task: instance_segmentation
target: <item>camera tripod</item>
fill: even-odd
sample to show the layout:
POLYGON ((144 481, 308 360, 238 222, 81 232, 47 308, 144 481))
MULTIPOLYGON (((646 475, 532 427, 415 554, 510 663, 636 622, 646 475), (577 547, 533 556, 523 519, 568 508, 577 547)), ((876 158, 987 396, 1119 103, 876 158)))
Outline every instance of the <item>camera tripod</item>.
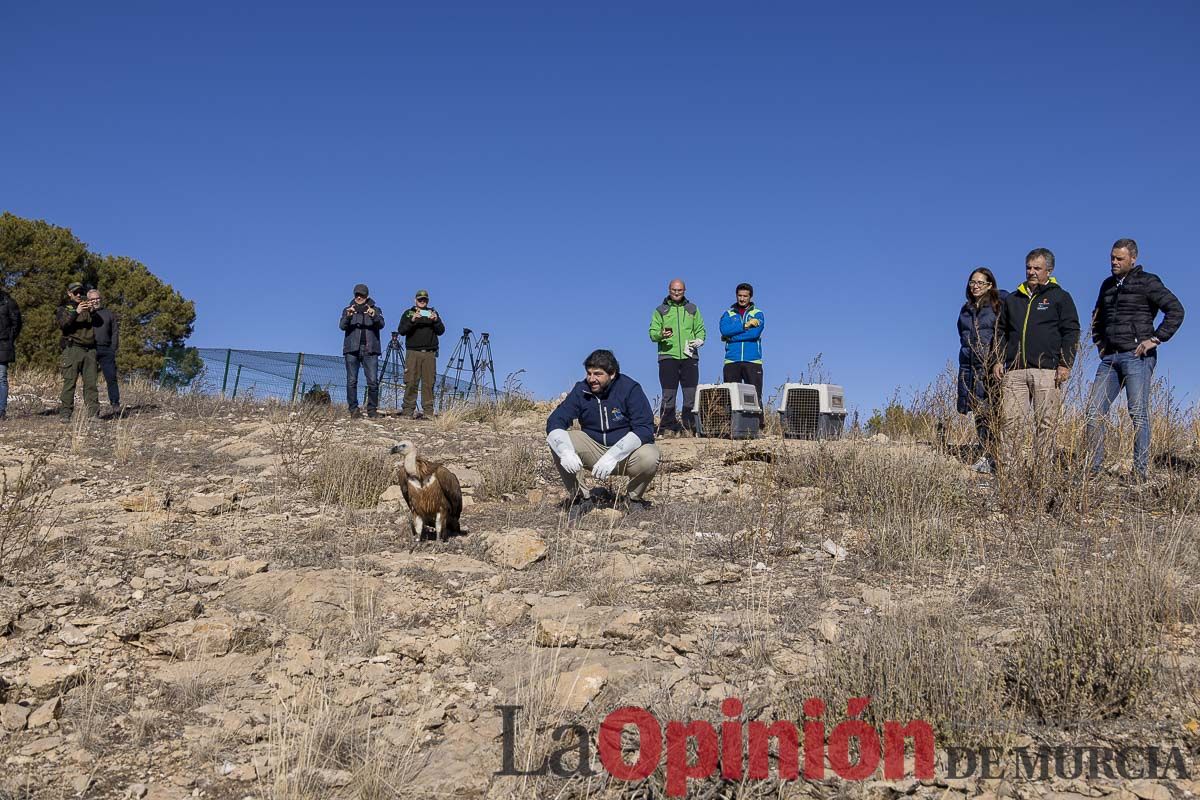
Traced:
POLYGON ((400 341, 398 332, 393 332, 382 362, 379 376, 380 398, 380 406, 389 405, 393 408, 400 408, 405 385, 404 380, 406 363, 403 346, 400 341))
POLYGON ((489 333, 483 332, 478 340, 473 339, 471 329, 464 328, 463 333, 448 360, 438 386, 438 406, 445 408, 447 396, 452 400, 482 395, 489 391, 487 384, 490 378, 490 394, 493 401, 498 395, 489 333), (464 371, 468 376, 464 382, 464 371))

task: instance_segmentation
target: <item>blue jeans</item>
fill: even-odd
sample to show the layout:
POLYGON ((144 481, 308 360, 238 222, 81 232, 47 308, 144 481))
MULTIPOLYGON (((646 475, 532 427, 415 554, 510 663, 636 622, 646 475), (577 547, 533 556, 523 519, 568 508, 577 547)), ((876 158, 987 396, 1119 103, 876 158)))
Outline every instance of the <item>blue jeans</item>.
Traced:
POLYGON ((377 409, 379 389, 378 374, 378 355, 363 355, 350 353, 344 355, 346 369, 347 399, 347 405, 351 411, 358 409, 358 373, 361 365, 367 383, 366 407, 369 412, 377 409))
POLYGON ((1143 477, 1148 473, 1151 433, 1149 416, 1150 394, 1157 354, 1153 351, 1140 358, 1132 352, 1115 353, 1102 356, 1089 395, 1087 406, 1087 432, 1092 471, 1099 470, 1104 458, 1104 442, 1109 410, 1124 387, 1128 409, 1135 431, 1133 467, 1135 473, 1143 477))
POLYGON ((8 363, 0 363, 0 417, 3 417, 6 413, 9 386, 8 383, 8 363))

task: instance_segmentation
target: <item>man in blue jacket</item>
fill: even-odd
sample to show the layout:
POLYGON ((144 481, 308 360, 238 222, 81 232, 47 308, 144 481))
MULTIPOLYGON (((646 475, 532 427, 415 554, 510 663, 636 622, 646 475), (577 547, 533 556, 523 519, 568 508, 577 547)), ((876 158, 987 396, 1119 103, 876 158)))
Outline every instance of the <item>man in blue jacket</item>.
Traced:
POLYGON ((547 440, 568 494, 568 507, 582 502, 577 474, 580 469, 588 468, 596 479, 604 480, 615 473, 629 477, 628 505, 631 510, 645 508, 644 493, 657 472, 661 452, 654 443, 654 417, 650 404, 643 390, 637 382, 619 372, 619 365, 611 350, 595 350, 584 360, 585 379, 577 383, 551 414, 547 422, 547 440), (582 430, 569 430, 577 420, 582 430))
POLYGON ((722 316, 720 322, 720 333, 726 346, 723 378, 725 382, 749 383, 755 386, 761 404, 765 403, 763 396, 763 367, 761 338, 765 325, 765 314, 753 304, 753 287, 748 283, 741 283, 736 288, 736 301, 722 316))

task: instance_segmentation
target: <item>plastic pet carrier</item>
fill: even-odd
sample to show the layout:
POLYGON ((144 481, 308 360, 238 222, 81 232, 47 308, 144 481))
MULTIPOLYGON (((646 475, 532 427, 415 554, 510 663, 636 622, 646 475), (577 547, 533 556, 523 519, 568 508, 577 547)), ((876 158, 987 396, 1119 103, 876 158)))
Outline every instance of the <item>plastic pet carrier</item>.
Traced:
POLYGON ((759 434, 762 422, 762 409, 756 388, 752 384, 736 383, 702 384, 697 387, 693 411, 696 417, 698 435, 711 438, 726 438, 739 439, 756 438, 759 434))
POLYGON ((841 437, 846 416, 843 386, 829 384, 784 384, 781 403, 779 411, 784 438, 815 439, 833 439, 841 437))

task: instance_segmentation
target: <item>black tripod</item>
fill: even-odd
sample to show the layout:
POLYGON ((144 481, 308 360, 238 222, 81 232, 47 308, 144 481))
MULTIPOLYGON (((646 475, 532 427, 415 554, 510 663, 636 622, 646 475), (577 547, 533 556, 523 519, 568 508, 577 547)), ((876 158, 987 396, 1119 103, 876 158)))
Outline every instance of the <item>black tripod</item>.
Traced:
POLYGON ((381 406, 390 403, 392 408, 400 409, 405 385, 404 378, 406 364, 403 346, 400 341, 398 332, 393 332, 382 362, 379 378, 381 406))
POLYGON ((439 409, 445 409, 447 392, 449 392, 451 399, 457 399, 465 396, 464 386, 470 386, 462 381, 463 372, 469 361, 469 373, 472 382, 477 369, 471 328, 464 328, 461 336, 450 356, 438 386, 437 401, 439 409))
POLYGON ((476 345, 472 360, 473 368, 471 381, 467 389, 468 394, 475 392, 480 393, 487 389, 487 380, 490 376, 491 396, 493 400, 498 399, 492 352, 489 333, 484 332, 476 345))

